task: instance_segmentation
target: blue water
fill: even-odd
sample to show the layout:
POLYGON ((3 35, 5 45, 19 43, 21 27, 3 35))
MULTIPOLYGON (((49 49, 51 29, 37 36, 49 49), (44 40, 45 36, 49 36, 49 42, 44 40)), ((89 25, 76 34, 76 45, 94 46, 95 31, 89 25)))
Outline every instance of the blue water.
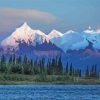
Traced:
POLYGON ((100 100, 100 85, 0 85, 0 100, 100 100))

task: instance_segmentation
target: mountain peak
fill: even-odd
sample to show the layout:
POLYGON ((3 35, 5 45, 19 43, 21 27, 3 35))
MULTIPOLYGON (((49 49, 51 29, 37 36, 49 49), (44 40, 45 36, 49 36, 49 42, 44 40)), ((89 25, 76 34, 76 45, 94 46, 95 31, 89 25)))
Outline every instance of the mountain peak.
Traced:
POLYGON ((30 28, 30 26, 26 23, 28 22, 24 22, 24 24, 21 24, 23 25, 19 28, 30 28))
POLYGON ((27 26, 28 25, 27 22, 24 22, 23 26, 27 26))
POLYGON ((69 30, 65 33, 63 34, 67 34, 74 33, 76 31, 70 30, 69 30))
POLYGON ((92 30, 91 26, 89 26, 88 29, 91 30, 92 30))
POLYGON ((30 28, 30 25, 29 27, 26 21, 25 23, 18 28, 8 37, 1 42, 1 45, 4 46, 11 46, 15 47, 18 46, 19 42, 24 42, 28 44, 30 44, 30 43, 34 45, 36 44, 36 42, 40 43, 44 43, 42 42, 47 41, 48 42, 49 41, 46 35, 44 35, 46 34, 39 30, 34 30, 30 28))
POLYGON ((62 36, 64 35, 60 32, 54 29, 54 30, 51 31, 48 35, 49 39, 57 38, 62 36))
POLYGON ((94 30, 89 26, 87 30, 83 31, 86 33, 93 34, 95 33, 95 30, 94 30))
POLYGON ((53 30, 50 32, 54 34, 55 33, 61 36, 64 35, 62 33, 54 29, 55 30, 53 30))

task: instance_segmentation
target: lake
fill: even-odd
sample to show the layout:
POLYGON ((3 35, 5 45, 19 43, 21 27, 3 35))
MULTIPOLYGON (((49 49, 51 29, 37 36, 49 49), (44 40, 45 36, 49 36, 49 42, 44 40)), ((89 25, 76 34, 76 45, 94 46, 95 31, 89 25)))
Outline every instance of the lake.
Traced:
POLYGON ((100 85, 0 85, 0 100, 100 100, 100 85))

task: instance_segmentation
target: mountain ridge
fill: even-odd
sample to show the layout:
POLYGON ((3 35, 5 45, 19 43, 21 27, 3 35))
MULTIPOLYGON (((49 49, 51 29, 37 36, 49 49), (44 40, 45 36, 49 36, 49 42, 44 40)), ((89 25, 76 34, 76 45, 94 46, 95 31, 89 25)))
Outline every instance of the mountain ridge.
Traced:
POLYGON ((100 59, 100 45, 99 47, 100 41, 100 35, 99 31, 93 30, 90 27, 87 32, 86 34, 86 31, 80 32, 78 32, 70 30, 65 33, 62 33, 56 30, 51 31, 48 35, 39 30, 33 30, 33 29, 29 27, 27 23, 24 23, 21 27, 17 28, 11 35, 6 38, 1 42, 0 51, 0 55, 2 55, 2 54, 7 56, 14 55, 14 54, 18 56, 23 56, 25 55, 29 57, 30 58, 43 58, 41 57, 47 58, 59 56, 62 56, 63 63, 67 64, 66 63, 67 61, 71 63, 72 62, 77 66, 89 65, 96 64, 100 65, 99 61, 100 59))
POLYGON ((99 42, 100 44, 100 31, 98 30, 92 30, 92 28, 90 27, 86 30, 82 32, 76 32, 72 30, 70 30, 64 33, 62 33, 54 29, 55 30, 53 30, 47 35, 41 31, 39 30, 33 30, 26 22, 18 28, 16 28, 16 29, 10 36, 6 38, 2 41, 1 42, 1 46, 4 47, 8 46, 15 47, 15 49, 18 45, 18 41, 22 41, 23 43, 23 41, 29 44, 31 43, 32 45, 36 45, 36 41, 37 42, 40 44, 44 43, 46 40, 46 42, 50 42, 50 41, 58 47, 62 49, 65 53, 68 50, 72 49, 73 50, 84 49, 87 45, 88 47, 88 44, 87 39, 92 42, 93 42, 93 47, 98 50, 99 48, 100 50, 99 42))

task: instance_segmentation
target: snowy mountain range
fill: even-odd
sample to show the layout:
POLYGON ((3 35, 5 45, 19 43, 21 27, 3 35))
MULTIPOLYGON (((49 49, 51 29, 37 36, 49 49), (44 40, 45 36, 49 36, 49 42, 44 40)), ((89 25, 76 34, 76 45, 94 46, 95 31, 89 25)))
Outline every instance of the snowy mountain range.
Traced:
MULTIPOLYGON (((28 25, 26 22, 18 28, 9 36, 2 41, 1 40, 0 47, 0 55, 2 54, 9 55, 13 54, 20 55, 28 55, 29 57, 33 57, 37 56, 40 57, 44 56, 48 57, 53 56, 55 57, 56 56, 62 55, 63 59, 68 58, 67 60, 73 61, 76 62, 81 60, 84 59, 87 61, 87 59, 91 59, 92 62, 96 56, 97 61, 99 61, 100 59, 100 30, 94 30, 90 27, 86 30, 82 32, 76 32, 72 30, 70 30, 64 33, 62 33, 56 30, 52 30, 48 35, 39 30, 34 30, 28 26, 28 25), (71 59, 74 58, 76 59, 71 59), (76 58, 77 57, 79 58, 76 58)), ((96 62, 97 63, 99 63, 100 64, 99 62, 96 62)), ((94 62, 95 64, 95 60, 94 62)))
POLYGON ((68 50, 76 50, 83 49, 87 47, 89 45, 87 40, 91 41, 93 44, 93 46, 95 50, 99 50, 100 48, 100 30, 92 30, 90 26, 89 29, 82 32, 77 32, 70 30, 65 33, 62 33, 56 30, 53 30, 47 35, 41 31, 39 30, 34 30, 30 28, 26 22, 22 25, 22 26, 16 29, 15 32, 14 32, 8 37, 1 42, 1 46, 4 47, 17 47, 19 43, 17 42, 21 41, 19 42, 24 42, 28 44, 31 44, 35 46, 37 42, 38 43, 41 44, 45 42, 46 41, 47 43, 51 42, 56 45, 56 46, 60 48, 65 52, 68 50))
POLYGON ((22 54, 26 55, 30 56, 29 55, 33 56, 31 55, 38 56, 54 56, 59 54, 61 54, 59 53, 63 51, 61 50, 57 47, 55 46, 57 45, 52 44, 50 40, 54 38, 60 37, 62 34, 63 36, 63 34, 55 30, 54 30, 48 35, 47 35, 41 31, 39 30, 34 30, 30 28, 26 22, 22 25, 22 26, 16 29, 15 32, 13 32, 10 36, 3 40, 0 44, 1 50, 0 48, 1 54, 8 54, 6 55, 11 54, 9 55, 13 54, 24 55, 22 54))

